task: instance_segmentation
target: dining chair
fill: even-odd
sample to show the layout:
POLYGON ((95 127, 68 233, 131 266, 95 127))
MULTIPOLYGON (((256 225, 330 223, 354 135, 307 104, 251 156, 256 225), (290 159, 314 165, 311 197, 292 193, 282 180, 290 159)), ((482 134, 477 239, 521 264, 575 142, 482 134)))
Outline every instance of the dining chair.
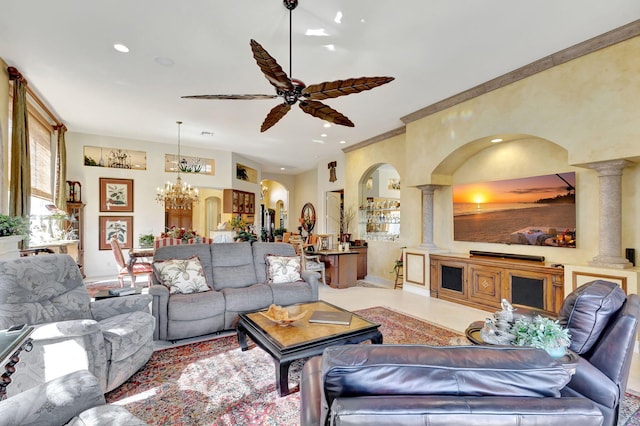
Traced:
POLYGON ((153 272, 152 264, 148 262, 144 262, 136 261, 133 265, 131 271, 129 268, 123 254, 122 249, 117 239, 115 237, 110 240, 111 247, 118 269, 118 279, 122 288, 124 285, 124 277, 129 275, 131 282, 131 287, 135 287, 135 277, 142 275, 148 275, 148 285, 151 286, 151 276, 153 272))

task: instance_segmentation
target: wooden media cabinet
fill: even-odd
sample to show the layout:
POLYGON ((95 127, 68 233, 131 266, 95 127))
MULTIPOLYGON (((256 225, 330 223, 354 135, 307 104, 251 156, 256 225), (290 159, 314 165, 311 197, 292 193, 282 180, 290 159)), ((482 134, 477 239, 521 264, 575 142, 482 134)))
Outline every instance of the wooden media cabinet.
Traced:
POLYGON ((430 293, 432 297, 459 303, 485 310, 494 311, 501 309, 501 302, 503 298, 515 305, 523 305, 539 309, 556 315, 564 299, 564 271, 562 267, 552 267, 542 262, 467 255, 463 254, 430 254, 430 293))

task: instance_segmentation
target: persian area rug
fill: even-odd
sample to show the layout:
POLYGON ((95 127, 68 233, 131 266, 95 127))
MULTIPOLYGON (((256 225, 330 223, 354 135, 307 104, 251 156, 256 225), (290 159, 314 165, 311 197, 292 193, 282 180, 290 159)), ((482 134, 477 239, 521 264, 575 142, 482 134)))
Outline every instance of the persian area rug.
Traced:
MULTIPOLYGON (((252 346, 246 353, 239 350, 236 335, 155 351, 149 362, 121 386, 105 395, 108 403, 121 405, 151 425, 299 425, 299 393, 295 392, 285 397, 279 397, 276 390, 274 364, 272 358, 258 347, 252 346)), ((466 338, 459 333, 383 307, 375 307, 355 312, 363 317, 380 324, 385 343, 423 344, 443 346, 454 344, 468 344, 466 338)), ((628 394, 624 401, 620 426, 640 425, 640 398, 628 394)), ((291 365, 289 376, 290 389, 297 391, 303 362, 299 361, 291 365)))

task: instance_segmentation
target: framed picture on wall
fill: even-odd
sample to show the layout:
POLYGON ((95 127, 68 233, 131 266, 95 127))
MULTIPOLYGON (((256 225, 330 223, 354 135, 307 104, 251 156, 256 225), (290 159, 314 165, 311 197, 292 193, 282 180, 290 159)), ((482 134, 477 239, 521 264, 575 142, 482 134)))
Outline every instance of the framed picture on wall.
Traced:
POLYGON ((133 179, 100 178, 100 212, 133 212, 133 179))
POLYGON ((133 216, 99 216, 99 250, 111 250, 110 241, 112 237, 116 237, 122 249, 131 249, 133 246, 133 216))

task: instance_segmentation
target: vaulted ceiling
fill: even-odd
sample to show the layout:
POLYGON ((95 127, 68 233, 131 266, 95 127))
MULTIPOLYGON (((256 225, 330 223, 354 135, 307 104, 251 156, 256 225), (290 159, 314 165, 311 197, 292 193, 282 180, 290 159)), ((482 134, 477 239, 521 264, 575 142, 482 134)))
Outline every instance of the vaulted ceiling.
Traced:
POLYGON ((37 93, 71 131, 176 144, 176 120, 183 121, 181 136, 183 146, 203 147, 236 152, 262 164, 266 172, 297 173, 314 168, 319 160, 330 158, 343 148, 402 126, 401 117, 532 62, 640 18, 640 3, 636 0, 506 0, 460 1, 409 0, 401 1, 359 0, 301 0, 292 15, 292 65, 289 61, 289 12, 280 0, 249 0, 227 1, 205 0, 121 0, 99 1, 73 0, 25 0, 4 2, 0 11, 0 57, 20 70, 37 93), (282 100, 189 100, 180 96, 202 94, 272 94, 276 93, 256 64, 250 48, 250 38, 259 42, 291 76, 310 84, 362 76, 394 76, 393 82, 366 92, 322 101, 351 119, 356 127, 324 126, 324 122, 294 107, 281 121, 262 134, 259 128, 268 112, 282 100), (116 42, 127 46, 130 51, 122 54, 114 49, 116 42))

